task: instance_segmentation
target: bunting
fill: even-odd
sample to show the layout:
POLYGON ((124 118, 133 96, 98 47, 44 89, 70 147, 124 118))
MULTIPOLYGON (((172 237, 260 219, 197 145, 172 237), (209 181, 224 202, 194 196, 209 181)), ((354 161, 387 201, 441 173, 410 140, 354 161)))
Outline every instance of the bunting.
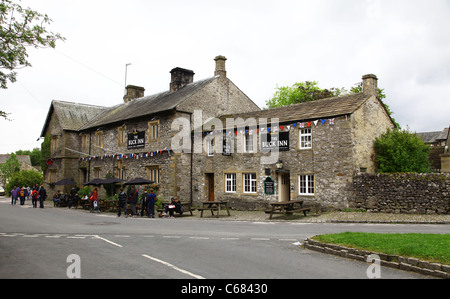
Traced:
POLYGON ((117 160, 124 159, 136 159, 153 157, 162 154, 166 151, 169 155, 171 150, 172 149, 165 148, 162 150, 142 153, 114 154, 107 154, 95 156, 81 157, 80 156, 79 161, 90 161, 95 159, 97 160, 112 159, 116 158, 117 160))

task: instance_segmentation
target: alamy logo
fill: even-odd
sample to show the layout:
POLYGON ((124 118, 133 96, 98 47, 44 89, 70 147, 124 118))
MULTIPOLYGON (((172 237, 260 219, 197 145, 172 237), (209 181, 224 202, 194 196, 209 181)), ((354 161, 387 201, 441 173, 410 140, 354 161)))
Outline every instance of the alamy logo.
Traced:
POLYGON ((72 279, 75 278, 81 278, 81 260, 79 255, 75 254, 71 254, 67 257, 66 261, 67 263, 71 263, 68 267, 66 273, 68 278, 72 279))
MULTIPOLYGON (((190 119, 182 117, 176 118, 172 123, 171 130, 177 133, 172 137, 171 142, 172 150, 176 153, 194 153, 213 152, 219 154, 223 153, 224 148, 234 153, 234 143, 237 143, 236 149, 238 153, 245 153, 251 150, 252 154, 258 151, 258 146, 272 144, 279 140, 275 135, 279 135, 279 130, 271 130, 271 128, 279 128, 279 118, 271 118, 270 126, 267 122, 267 119, 261 117, 258 121, 254 118, 242 119, 227 118, 224 125, 219 118, 212 118, 203 123, 202 110, 195 110, 193 114, 193 128, 192 128, 190 119), (260 134, 261 142, 257 142, 256 134, 253 132, 265 132, 272 134, 260 134), (213 134, 208 134, 204 137, 204 132, 218 132, 213 134)), ((266 153, 260 157, 261 164, 275 164, 279 159, 279 147, 273 146, 260 151, 266 153)))
POLYGON ((369 263, 372 263, 367 269, 366 271, 367 277, 371 279, 376 278, 381 278, 381 273, 380 258, 378 255, 374 254, 368 256, 366 261, 369 263))

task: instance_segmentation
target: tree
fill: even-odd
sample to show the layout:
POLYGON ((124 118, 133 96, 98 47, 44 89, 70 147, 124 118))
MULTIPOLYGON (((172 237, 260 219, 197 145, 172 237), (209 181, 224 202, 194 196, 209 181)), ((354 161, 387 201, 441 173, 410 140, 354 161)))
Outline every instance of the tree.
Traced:
MULTIPOLYGON (((66 40, 60 34, 46 31, 45 25, 49 24, 53 21, 45 14, 42 14, 29 8, 24 9, 19 4, 15 3, 11 0, 2 0, 0 4, 0 87, 6 90, 8 81, 14 83, 17 79, 17 74, 14 70, 26 67, 32 64, 27 60, 28 56, 26 47, 31 46, 37 48, 55 48, 56 41, 61 40, 66 40)), ((0 117, 7 119, 8 113, 0 110, 0 117)))
POLYGON ((14 173, 16 173, 20 171, 20 164, 15 154, 13 153, 12 153, 5 163, 0 165, 0 175, 3 182, 5 183, 9 181, 14 173))
POLYGON ((6 187, 6 190, 9 194, 10 192, 14 186, 20 186, 31 187, 37 184, 40 185, 43 183, 43 177, 41 173, 34 170, 22 170, 22 171, 14 173, 11 177, 11 178, 6 187))
POLYGON ((292 86, 288 86, 278 87, 275 93, 272 98, 265 103, 270 108, 283 106, 316 100, 324 98, 336 96, 334 89, 329 90, 318 87, 318 82, 314 81, 306 81, 304 82, 296 83, 292 86))
POLYGON ((430 172, 429 153, 430 148, 419 136, 414 133, 411 133, 408 129, 404 130, 395 129, 393 130, 388 129, 380 138, 376 138, 375 144, 376 160, 378 167, 378 172, 384 173, 403 172, 414 172, 425 173, 430 172))

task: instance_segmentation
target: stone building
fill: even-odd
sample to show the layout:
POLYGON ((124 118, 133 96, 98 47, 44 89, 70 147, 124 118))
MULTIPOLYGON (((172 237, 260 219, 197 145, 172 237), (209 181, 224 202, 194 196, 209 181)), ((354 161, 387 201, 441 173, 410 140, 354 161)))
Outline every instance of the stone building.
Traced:
POLYGON ((373 75, 363 75, 363 92, 356 94, 282 107, 262 110, 239 89, 227 76, 225 65, 226 58, 217 55, 214 76, 194 82, 194 72, 183 68, 172 68, 169 91, 147 96, 143 87, 129 85, 122 103, 109 107, 103 107, 58 101, 52 101, 41 136, 51 136, 51 157, 53 162, 44 173, 44 182, 51 183, 63 178, 73 178, 80 184, 96 178, 104 178, 109 175, 126 180, 141 177, 155 181, 160 185, 159 195, 164 199, 177 195, 182 201, 191 201, 194 205, 205 200, 229 200, 232 207, 240 209, 258 209, 267 207, 270 202, 294 199, 302 199, 312 205, 322 206, 347 207, 350 200, 354 174, 362 172, 374 173, 376 169, 373 145, 376 137, 395 126, 382 103, 377 97, 377 77, 373 75))
POLYGON ((210 147, 205 153, 195 155, 193 168, 194 200, 200 201, 205 199, 228 200, 233 207, 259 209, 267 207, 271 201, 279 201, 301 199, 311 205, 324 207, 331 206, 339 208, 348 207, 352 196, 353 175, 362 172, 374 173, 376 169, 374 147, 374 141, 389 128, 395 127, 383 104, 377 97, 377 76, 367 74, 363 79, 363 92, 345 96, 325 99, 282 107, 224 116, 215 121, 214 129, 211 122, 203 127, 203 135, 210 147), (227 120, 234 120, 233 125, 226 125, 227 120), (242 119, 241 125, 237 125, 237 119, 242 119), (223 130, 216 130, 222 124, 223 130))
POLYGON ((52 101, 41 135, 51 137, 51 163, 44 173, 44 180, 48 185, 50 192, 55 191, 52 183, 64 178, 71 178, 78 182, 80 186, 84 183, 95 178, 104 178, 109 175, 126 180, 141 177, 152 180, 160 185, 159 193, 164 199, 176 195, 185 200, 190 200, 192 192, 191 176, 192 158, 191 153, 175 153, 172 149, 172 138, 176 133, 172 128, 174 120, 182 118, 193 124, 192 113, 196 110, 202 110, 202 121, 215 116, 261 110, 258 106, 245 95, 226 75, 225 62, 227 58, 217 55, 214 76, 203 80, 194 81, 194 71, 176 67, 171 70, 171 79, 168 91, 153 95, 145 96, 143 87, 128 85, 122 103, 109 107, 102 107, 77 103, 58 101, 52 101))

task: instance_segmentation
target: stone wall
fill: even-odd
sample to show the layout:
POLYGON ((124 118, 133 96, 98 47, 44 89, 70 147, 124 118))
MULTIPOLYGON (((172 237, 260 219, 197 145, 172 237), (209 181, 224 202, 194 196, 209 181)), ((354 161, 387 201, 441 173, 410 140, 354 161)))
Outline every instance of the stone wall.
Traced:
POLYGON ((370 212, 398 213, 417 214, 450 214, 450 174, 431 174, 404 173, 402 174, 360 174, 355 176, 353 181, 354 193, 354 199, 349 207, 360 209, 365 209, 370 212))

